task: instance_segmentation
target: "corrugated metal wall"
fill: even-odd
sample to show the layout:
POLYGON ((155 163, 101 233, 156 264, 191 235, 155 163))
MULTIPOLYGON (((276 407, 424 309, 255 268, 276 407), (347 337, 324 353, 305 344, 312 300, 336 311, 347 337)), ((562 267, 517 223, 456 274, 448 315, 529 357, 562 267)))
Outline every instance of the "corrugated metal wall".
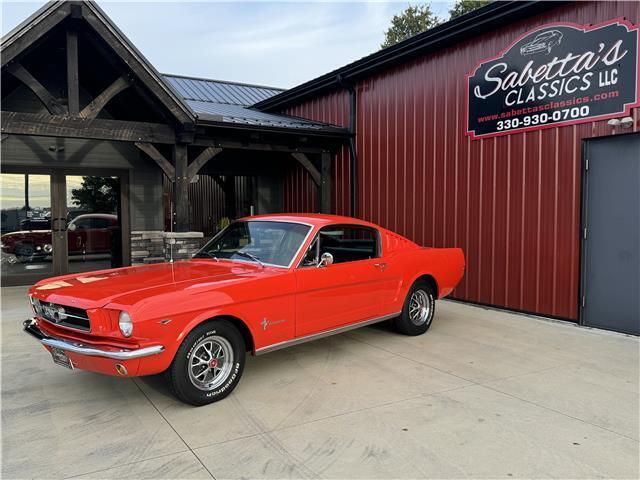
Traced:
MULTIPOLYGON (((513 23, 500 30, 457 45, 367 79, 357 84, 358 100, 357 138, 359 201, 358 216, 391 229, 423 245, 439 247, 458 246, 465 250, 468 265, 465 277, 452 296, 461 299, 574 320, 578 318, 582 139, 613 134, 613 129, 603 121, 471 141, 465 134, 465 75, 481 60, 496 54, 521 34, 543 24, 558 21, 593 24, 624 16, 633 23, 640 23, 640 2, 584 2, 560 7, 546 14, 513 23)), ((326 95, 290 109, 286 113, 347 125, 348 111, 346 91, 326 95)), ((334 170, 335 193, 332 207, 336 213, 348 213, 348 154, 345 148, 338 156, 334 170)), ((303 204, 305 175, 288 178, 285 204, 289 207, 303 204)), ((634 109, 634 131, 639 130, 640 113, 634 109)))
MULTIPOLYGON (((291 108, 286 111, 287 114, 342 126, 348 127, 349 121, 349 101, 348 94, 344 91, 336 91, 291 108)), ((310 175, 299 164, 293 166, 285 178, 284 187, 284 206, 286 212, 316 212, 316 188, 310 175)), ((345 145, 337 154, 333 162, 332 207, 334 213, 342 215, 349 215, 349 200, 350 170, 348 149, 345 145)))
MULTIPOLYGON (((199 175, 198 181, 189 185, 190 219, 190 230, 204 233, 205 239, 217 234, 219 222, 225 215, 225 194, 222 188, 211 175, 199 175)), ((252 193, 252 178, 245 176, 234 177, 236 193, 235 197, 237 217, 249 216, 252 193)), ((164 195, 165 223, 165 230, 170 231, 172 184, 165 174, 163 183, 164 195)))

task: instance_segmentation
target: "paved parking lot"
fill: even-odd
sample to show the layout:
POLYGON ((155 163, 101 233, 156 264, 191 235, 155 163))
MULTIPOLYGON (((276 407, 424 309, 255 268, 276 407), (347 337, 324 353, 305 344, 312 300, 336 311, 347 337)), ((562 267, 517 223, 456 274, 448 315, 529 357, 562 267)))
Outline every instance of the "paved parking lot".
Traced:
POLYGON ((130 380, 69 371, 54 365, 46 352, 20 330, 21 321, 29 314, 24 287, 2 288, 2 478, 212 478, 480 478, 639 478, 639 339, 450 302, 439 302, 434 325, 426 336, 409 338, 392 333, 384 324, 249 359, 241 384, 228 399, 199 409, 174 401, 158 377, 130 380))

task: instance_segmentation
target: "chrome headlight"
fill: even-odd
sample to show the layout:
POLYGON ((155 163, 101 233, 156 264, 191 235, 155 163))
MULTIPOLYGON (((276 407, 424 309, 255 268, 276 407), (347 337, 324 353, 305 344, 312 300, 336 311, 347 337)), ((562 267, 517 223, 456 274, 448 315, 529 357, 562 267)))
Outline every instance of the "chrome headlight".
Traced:
POLYGON ((124 337, 131 337, 133 330, 133 324, 131 318, 127 312, 121 311, 119 315, 119 327, 120 331, 124 337))
POLYGON ((43 314, 42 310, 42 306, 39 299, 29 296, 32 308, 36 316, 42 316, 43 314))

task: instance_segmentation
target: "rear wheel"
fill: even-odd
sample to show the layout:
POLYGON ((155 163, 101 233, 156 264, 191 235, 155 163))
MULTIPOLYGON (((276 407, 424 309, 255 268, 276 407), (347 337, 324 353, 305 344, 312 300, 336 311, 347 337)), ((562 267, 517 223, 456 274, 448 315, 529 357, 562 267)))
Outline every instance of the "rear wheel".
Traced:
POLYGON ((242 374, 245 362, 245 346, 243 338, 239 331, 230 323, 224 320, 215 320, 196 327, 185 339, 178 350, 174 359, 167 373, 170 386, 177 398, 186 403, 198 406, 215 402, 224 398, 231 393, 239 381, 242 374))
POLYGON ((419 279, 410 289, 405 300, 401 315, 394 320, 394 325, 397 331, 404 334, 413 336, 423 334, 430 328, 435 312, 435 292, 431 283, 419 279))

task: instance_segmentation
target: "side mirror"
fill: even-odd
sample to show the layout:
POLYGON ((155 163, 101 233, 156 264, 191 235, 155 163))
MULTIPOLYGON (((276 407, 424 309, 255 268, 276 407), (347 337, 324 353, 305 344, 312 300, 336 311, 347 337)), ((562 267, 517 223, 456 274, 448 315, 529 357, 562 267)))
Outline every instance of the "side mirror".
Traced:
POLYGON ((317 267, 320 268, 326 267, 334 263, 334 259, 332 254, 330 253, 323 253, 320 258, 320 260, 317 267))
POLYGON ((69 223, 67 229, 70 231, 75 231, 77 229, 77 225, 73 223, 69 223))

